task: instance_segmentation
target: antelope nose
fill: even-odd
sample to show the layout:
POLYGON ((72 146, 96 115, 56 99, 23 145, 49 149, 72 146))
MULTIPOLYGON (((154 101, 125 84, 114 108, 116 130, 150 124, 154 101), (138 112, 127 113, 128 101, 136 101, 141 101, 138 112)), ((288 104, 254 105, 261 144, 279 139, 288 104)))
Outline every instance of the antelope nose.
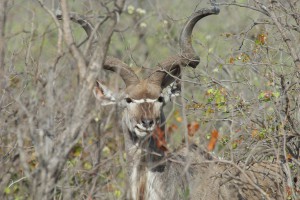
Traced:
POLYGON ((141 120, 143 127, 147 128, 151 128, 154 124, 154 120, 150 119, 143 119, 141 120))

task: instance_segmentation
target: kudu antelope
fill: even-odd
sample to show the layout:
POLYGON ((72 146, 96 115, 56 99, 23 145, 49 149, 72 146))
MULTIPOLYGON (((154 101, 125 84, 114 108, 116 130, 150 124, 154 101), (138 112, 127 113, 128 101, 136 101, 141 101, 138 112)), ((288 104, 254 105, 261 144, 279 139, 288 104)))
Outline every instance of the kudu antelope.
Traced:
POLYGON ((154 200, 175 199, 208 199, 212 200, 219 199, 277 199, 282 197, 282 192, 281 187, 282 181, 278 175, 280 170, 275 166, 269 163, 256 164, 249 167, 244 167, 245 171, 241 170, 242 166, 225 165, 226 163, 210 157, 192 147, 185 149, 166 155, 164 147, 157 145, 157 139, 154 134, 157 128, 164 130, 165 117, 162 109, 164 105, 177 90, 171 84, 181 76, 182 67, 188 66, 194 68, 199 64, 200 58, 195 52, 192 46, 191 37, 192 31, 196 23, 201 19, 209 15, 218 14, 219 10, 216 7, 211 9, 202 9, 192 14, 184 25, 180 37, 180 54, 169 58, 158 64, 158 68, 146 79, 140 79, 129 66, 117 58, 111 57, 107 57, 102 68, 118 73, 125 83, 126 87, 122 93, 117 95, 110 91, 106 86, 99 82, 95 85, 94 92, 95 96, 104 104, 118 103, 122 105, 124 110, 123 112, 122 125, 125 141, 125 146, 129 164, 130 190, 127 196, 128 199, 154 200))

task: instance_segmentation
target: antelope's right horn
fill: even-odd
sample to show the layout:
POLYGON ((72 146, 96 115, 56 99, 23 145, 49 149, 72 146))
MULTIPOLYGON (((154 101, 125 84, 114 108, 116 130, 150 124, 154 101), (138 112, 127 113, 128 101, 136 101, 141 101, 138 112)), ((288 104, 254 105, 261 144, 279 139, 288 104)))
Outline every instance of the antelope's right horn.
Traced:
POLYGON ((193 49, 191 35, 192 37, 192 32, 195 25, 199 20, 205 17, 210 15, 219 13, 219 9, 215 7, 211 9, 202 9, 197 11, 193 13, 185 23, 181 32, 179 44, 180 44, 180 54, 169 58, 162 62, 158 64, 159 69, 149 76, 148 80, 156 84, 161 86, 163 88, 175 80, 173 76, 180 77, 181 73, 180 66, 189 66, 194 68, 200 63, 200 58, 193 49), (166 80, 165 78, 168 74, 172 75, 166 80))

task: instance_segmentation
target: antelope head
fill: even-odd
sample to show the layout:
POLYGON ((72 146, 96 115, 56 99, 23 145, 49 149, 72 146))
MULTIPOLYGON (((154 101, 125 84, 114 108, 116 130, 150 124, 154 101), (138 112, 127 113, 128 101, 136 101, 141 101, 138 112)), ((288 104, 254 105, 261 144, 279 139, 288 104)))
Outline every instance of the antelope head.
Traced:
POLYGON ((146 79, 139 78, 130 67, 119 59, 107 56, 103 66, 103 69, 112 71, 118 73, 123 80, 126 86, 125 90, 119 95, 115 94, 100 82, 97 82, 94 91, 94 95, 105 104, 119 103, 124 107, 123 120, 124 127, 130 133, 132 138, 139 139, 144 138, 152 134, 153 130, 157 127, 163 128, 164 120, 164 115, 162 109, 166 102, 169 101, 171 96, 176 95, 179 89, 177 84, 173 84, 178 82, 181 76, 182 68, 188 66, 194 68, 199 64, 200 60, 199 56, 195 52, 191 43, 191 37, 192 31, 196 23, 201 19, 209 15, 218 14, 219 10, 215 8, 211 9, 202 9, 192 14, 183 26, 180 37, 180 54, 173 56, 158 64, 156 70, 151 73, 146 79))

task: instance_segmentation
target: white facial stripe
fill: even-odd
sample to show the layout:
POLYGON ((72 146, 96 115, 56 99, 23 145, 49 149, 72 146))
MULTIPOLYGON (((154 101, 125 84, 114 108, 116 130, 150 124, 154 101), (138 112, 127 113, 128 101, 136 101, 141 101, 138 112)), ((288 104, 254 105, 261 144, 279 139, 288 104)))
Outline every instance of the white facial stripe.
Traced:
POLYGON ((158 99, 131 99, 132 103, 140 104, 145 103, 153 103, 158 102, 158 99))
POLYGON ((148 103, 153 103, 157 101, 157 99, 145 99, 145 102, 148 103))
POLYGON ((132 102, 135 103, 139 104, 144 103, 153 103, 157 101, 157 99, 143 99, 135 100, 137 99, 132 99, 132 102))

